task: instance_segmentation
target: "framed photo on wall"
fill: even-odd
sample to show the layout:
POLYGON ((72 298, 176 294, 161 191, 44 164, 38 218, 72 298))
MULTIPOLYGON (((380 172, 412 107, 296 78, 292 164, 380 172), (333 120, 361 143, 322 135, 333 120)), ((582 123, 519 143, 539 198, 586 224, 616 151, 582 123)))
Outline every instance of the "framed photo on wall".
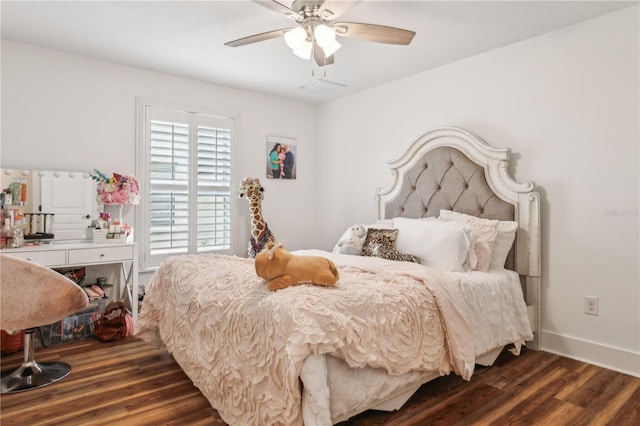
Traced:
POLYGON ((272 179, 296 179, 297 173, 297 152, 296 139, 287 137, 275 136, 267 136, 266 171, 266 177, 272 179))

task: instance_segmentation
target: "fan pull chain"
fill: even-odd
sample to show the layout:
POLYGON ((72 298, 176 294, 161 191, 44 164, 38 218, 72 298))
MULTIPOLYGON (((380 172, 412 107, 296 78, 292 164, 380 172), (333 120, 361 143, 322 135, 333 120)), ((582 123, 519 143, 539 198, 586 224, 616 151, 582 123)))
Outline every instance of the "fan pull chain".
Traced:
MULTIPOLYGON (((310 61, 311 67, 311 76, 314 77, 315 77, 315 70, 314 61, 312 60, 310 61)), ((322 72, 322 76, 326 79, 327 75, 326 63, 324 68, 323 66, 322 72)))
POLYGON ((311 56, 309 62, 311 70, 311 76, 313 77, 315 76, 314 61, 314 51, 315 47, 316 46, 312 45, 311 56))

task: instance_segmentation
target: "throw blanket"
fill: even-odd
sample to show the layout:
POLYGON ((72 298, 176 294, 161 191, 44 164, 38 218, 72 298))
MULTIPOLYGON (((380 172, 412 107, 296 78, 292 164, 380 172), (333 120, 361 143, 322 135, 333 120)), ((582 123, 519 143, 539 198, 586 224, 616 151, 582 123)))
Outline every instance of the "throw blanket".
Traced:
POLYGON ((444 376, 453 370, 467 380, 471 377, 474 364, 473 338, 468 324, 448 295, 446 275, 419 265, 345 255, 339 264, 340 280, 336 287, 330 288, 304 284, 270 293, 262 279, 256 276, 252 259, 218 255, 173 256, 165 260, 148 285, 136 329, 136 336, 156 345, 164 343, 181 367, 226 422, 233 425, 265 424, 302 425, 299 376, 304 360, 310 355, 328 354, 344 360, 352 367, 367 366, 386 369, 392 375, 413 371, 435 371, 444 376))

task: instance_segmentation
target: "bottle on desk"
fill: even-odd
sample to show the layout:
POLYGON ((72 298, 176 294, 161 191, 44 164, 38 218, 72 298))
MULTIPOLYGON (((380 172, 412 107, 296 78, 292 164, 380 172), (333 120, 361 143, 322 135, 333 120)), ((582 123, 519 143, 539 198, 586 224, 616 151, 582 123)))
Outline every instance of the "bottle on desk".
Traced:
POLYGON ((10 218, 5 218, 3 226, 0 232, 0 248, 12 247, 13 230, 10 223, 10 218))

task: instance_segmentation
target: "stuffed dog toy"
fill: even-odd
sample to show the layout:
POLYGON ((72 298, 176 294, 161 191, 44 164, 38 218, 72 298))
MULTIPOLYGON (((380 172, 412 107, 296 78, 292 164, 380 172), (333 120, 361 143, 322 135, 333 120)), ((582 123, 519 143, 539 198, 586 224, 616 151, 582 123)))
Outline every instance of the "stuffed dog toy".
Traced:
POLYGON ((286 250, 283 243, 279 242, 274 245, 270 244, 257 255, 255 259, 255 267, 257 275, 267 281, 267 287, 273 291, 302 283, 311 283, 324 286, 333 286, 337 283, 339 276, 336 266, 331 260, 318 256, 295 256, 286 250))

